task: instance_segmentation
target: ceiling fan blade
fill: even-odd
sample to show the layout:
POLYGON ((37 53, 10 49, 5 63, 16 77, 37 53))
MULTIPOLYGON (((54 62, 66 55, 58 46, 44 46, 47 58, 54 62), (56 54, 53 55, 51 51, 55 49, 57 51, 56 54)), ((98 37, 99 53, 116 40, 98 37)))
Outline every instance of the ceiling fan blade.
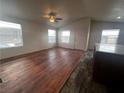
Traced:
POLYGON ((64 20, 61 18, 56 18, 56 20, 64 20))
POLYGON ((49 18, 49 15, 44 15, 41 17, 45 18, 49 18))

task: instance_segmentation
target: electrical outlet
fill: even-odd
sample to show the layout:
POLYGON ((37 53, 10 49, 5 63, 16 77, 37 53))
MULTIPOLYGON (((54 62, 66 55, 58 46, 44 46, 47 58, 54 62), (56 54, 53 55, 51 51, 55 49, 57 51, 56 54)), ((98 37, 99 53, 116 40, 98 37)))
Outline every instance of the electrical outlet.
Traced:
POLYGON ((2 83, 2 79, 0 77, 0 83, 2 83))

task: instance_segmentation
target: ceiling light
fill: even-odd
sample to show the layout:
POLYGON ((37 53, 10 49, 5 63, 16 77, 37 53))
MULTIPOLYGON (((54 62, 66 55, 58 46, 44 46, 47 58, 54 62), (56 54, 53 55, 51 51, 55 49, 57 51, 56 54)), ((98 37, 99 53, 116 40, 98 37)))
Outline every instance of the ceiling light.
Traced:
POLYGON ((53 23, 54 22, 55 22, 56 17, 54 16, 50 16, 49 19, 49 21, 53 23))
POLYGON ((121 19, 120 15, 119 17, 118 15, 117 19, 121 19))

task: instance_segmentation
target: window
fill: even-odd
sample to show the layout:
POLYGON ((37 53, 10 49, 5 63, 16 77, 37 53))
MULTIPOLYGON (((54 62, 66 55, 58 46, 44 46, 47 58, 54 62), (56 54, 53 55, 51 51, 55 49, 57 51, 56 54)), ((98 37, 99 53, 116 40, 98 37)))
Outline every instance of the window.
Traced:
POLYGON ((48 32, 48 42, 51 43, 56 43, 56 31, 54 30, 49 29, 48 32))
POLYGON ((119 31, 121 30, 117 29, 112 29, 108 30, 103 30, 102 32, 101 43, 104 44, 116 44, 117 42, 118 37, 119 35, 119 31))
POLYGON ((0 48, 4 48, 15 47, 23 46, 22 33, 21 26, 22 25, 13 23, 2 21, 0 21, 0 48))
POLYGON ((70 39, 70 31, 63 31, 61 35, 61 42, 65 43, 69 43, 70 39))

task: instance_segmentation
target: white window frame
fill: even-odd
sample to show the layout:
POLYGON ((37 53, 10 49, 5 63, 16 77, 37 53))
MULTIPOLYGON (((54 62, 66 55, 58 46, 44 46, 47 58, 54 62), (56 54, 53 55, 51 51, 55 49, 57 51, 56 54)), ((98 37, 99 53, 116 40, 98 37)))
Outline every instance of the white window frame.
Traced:
POLYGON ((48 29, 48 43, 56 43, 56 30, 52 29, 48 29))
POLYGON ((110 44, 114 45, 118 43, 117 42, 119 35, 120 29, 106 29, 102 31, 101 42, 103 44, 110 44), (115 40, 114 41, 114 39, 115 39, 115 40))
POLYGON ((70 33, 71 35, 70 31, 66 30, 68 31, 62 31, 61 34, 61 42, 64 43, 69 43, 70 41, 70 33))
POLYGON ((22 31, 21 24, 20 24, 9 22, 4 21, 0 20, 0 49, 9 48, 15 47, 19 47, 23 46, 23 42, 22 31))

